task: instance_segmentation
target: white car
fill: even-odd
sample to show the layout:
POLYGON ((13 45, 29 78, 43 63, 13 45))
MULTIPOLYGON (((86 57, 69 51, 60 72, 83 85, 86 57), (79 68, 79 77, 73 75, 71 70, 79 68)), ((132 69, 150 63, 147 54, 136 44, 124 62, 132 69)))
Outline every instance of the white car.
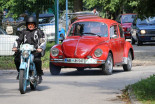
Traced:
POLYGON ((8 35, 1 27, 0 30, 0 56, 5 56, 12 55, 15 53, 12 51, 13 45, 15 41, 18 37, 19 36, 12 35, 8 35))

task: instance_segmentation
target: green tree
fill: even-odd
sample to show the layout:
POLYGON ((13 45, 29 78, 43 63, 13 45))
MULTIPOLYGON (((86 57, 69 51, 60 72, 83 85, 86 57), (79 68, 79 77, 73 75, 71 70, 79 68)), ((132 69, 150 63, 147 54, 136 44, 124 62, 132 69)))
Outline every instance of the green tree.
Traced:
POLYGON ((35 13, 36 15, 37 21, 39 16, 39 15, 41 11, 45 10, 50 7, 52 7, 53 4, 54 6, 54 0, 4 0, 6 1, 2 0, 1 0, 2 2, 2 8, 5 8, 9 10, 9 11, 8 15, 12 15, 12 17, 16 18, 21 14, 26 12, 24 11, 28 11, 32 13, 35 13))
POLYGON ((143 16, 150 17, 151 16, 155 16, 155 6, 154 8, 155 4, 154 0, 131 0, 130 3, 130 5, 134 8, 134 12, 136 12, 137 13, 139 17, 143 18, 143 16))

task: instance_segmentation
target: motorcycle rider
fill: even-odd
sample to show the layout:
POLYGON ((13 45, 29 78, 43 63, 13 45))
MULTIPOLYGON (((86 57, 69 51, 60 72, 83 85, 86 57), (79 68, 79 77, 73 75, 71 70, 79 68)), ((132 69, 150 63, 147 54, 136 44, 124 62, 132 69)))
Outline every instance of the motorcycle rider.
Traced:
POLYGON ((39 82, 37 83, 41 83, 42 81, 42 77, 43 73, 42 66, 41 56, 42 56, 41 52, 45 52, 44 51, 46 47, 46 41, 45 36, 43 32, 37 28, 36 19, 35 17, 31 16, 26 19, 26 30, 23 30, 19 37, 15 42, 12 50, 15 51, 15 56, 14 61, 18 72, 17 79, 19 79, 19 71, 20 61, 20 57, 21 53, 18 51, 18 47, 19 48, 21 44, 23 44, 27 43, 31 45, 34 45, 35 49, 36 47, 36 52, 33 53, 34 57, 34 62, 36 67, 38 78, 39 76, 39 82))

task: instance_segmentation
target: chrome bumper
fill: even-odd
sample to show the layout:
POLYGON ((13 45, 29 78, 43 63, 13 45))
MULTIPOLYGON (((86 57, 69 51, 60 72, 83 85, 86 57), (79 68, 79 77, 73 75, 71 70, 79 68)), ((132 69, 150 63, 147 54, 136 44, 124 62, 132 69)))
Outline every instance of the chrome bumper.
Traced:
POLYGON ((50 62, 57 63, 65 63, 78 64, 104 64, 105 62, 105 60, 99 60, 91 58, 87 59, 73 58, 66 58, 64 59, 50 59, 50 62))

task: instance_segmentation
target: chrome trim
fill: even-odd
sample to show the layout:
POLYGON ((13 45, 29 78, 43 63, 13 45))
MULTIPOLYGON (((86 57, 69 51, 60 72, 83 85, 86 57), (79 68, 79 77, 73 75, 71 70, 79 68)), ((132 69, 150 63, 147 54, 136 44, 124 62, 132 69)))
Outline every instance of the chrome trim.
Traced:
POLYGON ((123 57, 122 65, 123 64, 127 64, 128 62, 128 57, 123 57))
MULTIPOLYGON (((104 64, 105 62, 105 60, 99 60, 91 58, 87 59, 81 59, 81 62, 70 62, 66 62, 65 59, 50 59, 50 62, 59 63, 64 63, 77 64, 104 64), (93 61, 97 61, 95 62, 94 63, 89 61, 89 59, 92 59, 93 61)), ((78 59, 78 61, 79 61, 79 58, 65 58, 68 59, 74 59, 72 60, 78 59)))

